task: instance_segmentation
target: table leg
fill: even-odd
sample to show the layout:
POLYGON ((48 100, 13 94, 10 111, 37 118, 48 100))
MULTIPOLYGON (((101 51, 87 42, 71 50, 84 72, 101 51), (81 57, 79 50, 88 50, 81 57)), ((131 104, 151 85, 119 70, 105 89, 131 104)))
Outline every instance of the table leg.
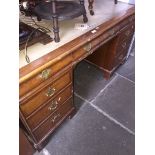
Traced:
POLYGON ((53 26, 54 38, 55 42, 59 42, 60 41, 59 32, 58 18, 58 16, 56 12, 56 0, 52 0, 52 5, 53 15, 52 14, 53 21, 53 26))
MULTIPOLYGON (((83 15, 83 19, 84 23, 88 22, 88 19, 86 15, 86 9, 83 15)), ((80 0, 80 4, 83 5, 83 6, 85 10, 84 1, 84 0, 80 0)))
POLYGON ((90 12, 91 15, 94 15, 93 6, 94 0, 88 0, 89 5, 88 8, 90 12))
POLYGON ((115 1, 115 3, 116 5, 118 1, 117 0, 113 0, 115 1))

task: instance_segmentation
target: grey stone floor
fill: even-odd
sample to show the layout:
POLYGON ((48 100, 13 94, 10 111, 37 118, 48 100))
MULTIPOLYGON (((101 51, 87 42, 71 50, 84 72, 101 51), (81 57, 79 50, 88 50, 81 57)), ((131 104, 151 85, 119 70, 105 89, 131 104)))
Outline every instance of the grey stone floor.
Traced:
POLYGON ((37 152, 33 155, 134 155, 135 149, 135 136, 134 132, 135 126, 135 81, 135 69, 135 60, 134 47, 126 63, 119 67, 119 68, 115 73, 109 81, 103 79, 103 75, 102 71, 84 61, 77 65, 74 76, 74 91, 75 89, 74 97, 74 101, 77 108, 77 112, 74 117, 70 120, 66 120, 53 135, 50 141, 47 145, 44 150, 39 153, 37 152))

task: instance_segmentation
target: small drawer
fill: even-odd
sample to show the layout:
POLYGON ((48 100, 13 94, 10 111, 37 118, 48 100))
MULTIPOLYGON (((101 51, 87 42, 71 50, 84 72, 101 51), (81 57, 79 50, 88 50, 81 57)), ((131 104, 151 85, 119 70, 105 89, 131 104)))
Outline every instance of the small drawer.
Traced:
POLYGON ((73 53, 73 57, 74 61, 75 61, 79 59, 86 54, 87 54, 87 50, 86 52, 83 48, 81 48, 79 49, 74 52, 73 53))
POLYGON ((45 106, 38 111, 32 116, 30 116, 27 120, 27 122, 29 126, 31 129, 31 130, 38 126, 45 118, 46 118, 50 115, 60 107, 61 107, 64 102, 72 96, 72 88, 70 85, 69 87, 64 90, 64 91, 59 94, 53 99, 52 99, 49 101, 48 102, 45 106))
POLYGON ((95 39, 92 41, 88 43, 81 48, 80 48, 74 52, 73 53, 73 59, 75 62, 76 63, 82 59, 83 59, 87 56, 91 54, 92 50, 100 43, 100 41, 99 38, 95 39))
POLYGON ((27 101, 24 101, 26 102, 20 104, 20 106, 21 110, 25 117, 27 117, 40 106, 46 102, 57 94, 60 90, 64 88, 72 82, 71 76, 71 72, 68 72, 66 73, 58 79, 56 80, 52 83, 43 89, 37 94, 33 96, 27 101))
POLYGON ((122 51, 117 57, 116 56, 114 62, 113 67, 116 67, 121 64, 126 57, 127 53, 127 48, 126 51, 122 51))
POLYGON ((98 48, 102 43, 103 45, 103 43, 108 37, 111 38, 109 37, 114 37, 118 31, 119 27, 120 26, 117 26, 113 28, 112 29, 107 31, 107 33, 103 34, 84 45, 80 48, 74 52, 73 53, 73 60, 76 61, 78 61, 74 63, 76 63, 82 59, 91 54, 92 54, 93 50, 95 50, 95 48, 98 48))
POLYGON ((131 38, 131 37, 134 33, 134 23, 131 24, 123 29, 122 28, 122 32, 121 32, 119 40, 122 41, 127 40, 125 39, 131 38))
POLYGON ((132 36, 131 36, 125 40, 123 40, 119 41, 118 46, 117 44, 116 54, 116 58, 119 54, 120 56, 120 53, 124 52, 122 51, 126 52, 129 48, 130 44, 131 44, 132 36))
POLYGON ((66 102, 62 107, 52 114, 52 116, 37 129, 37 130, 33 132, 35 137, 38 140, 36 141, 40 141, 43 138, 48 134, 54 130, 63 120, 63 119, 67 117, 67 114, 68 116, 70 112, 71 113, 74 108, 72 103, 72 99, 71 99, 67 101, 66 102))
POLYGON ((71 64, 72 60, 72 56, 70 55, 69 55, 52 65, 48 68, 44 70, 38 74, 27 81, 21 84, 20 86, 20 90, 19 95, 20 97, 24 95, 31 90, 36 87, 40 84, 45 81, 51 77, 59 71, 66 67, 67 65, 71 64))
POLYGON ((73 59, 75 62, 73 63, 76 63, 82 59, 86 56, 89 55, 90 52, 93 47, 92 42, 88 43, 74 52, 73 51, 72 57, 73 55, 73 59))

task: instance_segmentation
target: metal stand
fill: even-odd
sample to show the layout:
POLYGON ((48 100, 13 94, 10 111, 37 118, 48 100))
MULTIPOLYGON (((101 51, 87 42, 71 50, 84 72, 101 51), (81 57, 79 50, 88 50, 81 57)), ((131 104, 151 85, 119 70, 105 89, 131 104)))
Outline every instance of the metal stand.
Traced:
POLYGON ((94 0, 88 0, 89 4, 88 8, 91 15, 94 15, 93 6, 94 0))
POLYGON ((118 1, 117 0, 113 0, 115 1, 115 3, 116 5, 118 1))
POLYGON ((59 42, 60 41, 59 32, 58 20, 58 16, 56 10, 56 0, 51 0, 52 2, 52 7, 53 15, 52 13, 53 22, 53 26, 54 38, 55 42, 59 42))
POLYGON ((80 4, 84 7, 83 20, 84 23, 87 23, 88 21, 88 19, 86 15, 86 12, 84 4, 84 0, 80 0, 80 4))
POLYGON ((53 24, 54 39, 56 43, 60 41, 59 32, 59 22, 57 21, 72 19, 80 16, 83 15, 83 22, 88 22, 88 19, 86 15, 86 12, 84 4, 84 0, 79 0, 80 3, 78 3, 72 0, 73 1, 66 1, 48 0, 43 0, 34 8, 34 12, 37 16, 38 19, 41 19, 52 20, 53 24))

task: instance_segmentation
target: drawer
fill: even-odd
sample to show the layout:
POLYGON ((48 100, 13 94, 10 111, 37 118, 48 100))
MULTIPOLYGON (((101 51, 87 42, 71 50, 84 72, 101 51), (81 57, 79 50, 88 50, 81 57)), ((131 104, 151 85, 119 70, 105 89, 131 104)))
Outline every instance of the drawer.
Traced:
POLYGON ((74 52, 73 53, 73 60, 75 61, 79 59, 86 54, 87 54, 87 51, 82 48, 79 49, 74 52))
POLYGON ((29 126, 31 129, 31 130, 38 126, 39 124, 49 116, 60 107, 61 107, 64 102, 72 96, 72 88, 70 85, 69 87, 64 90, 64 91, 59 94, 53 99, 51 99, 51 100, 47 102, 47 104, 38 111, 32 116, 27 119, 27 122, 29 126))
POLYGON ((104 34, 99 36, 99 37, 86 44, 85 45, 74 52, 73 53, 73 60, 75 61, 79 61, 85 57, 86 56, 91 54, 94 49, 99 47, 100 46, 102 45, 106 38, 107 40, 108 36, 109 38, 116 35, 117 31, 118 33, 119 26, 117 26, 112 29, 108 31, 106 31, 108 32, 104 34))
POLYGON ((124 52, 122 51, 126 52, 129 48, 130 44, 131 44, 132 36, 131 36, 125 40, 123 40, 119 41, 118 45, 117 46, 116 52, 116 56, 120 55, 120 53, 124 52))
POLYGON ((27 81, 21 84, 20 87, 20 91, 19 93, 20 97, 24 95, 31 90, 36 87, 40 84, 48 79, 53 75, 57 73, 57 72, 61 70, 68 65, 71 64, 72 60, 72 56, 70 55, 69 55, 52 65, 48 68, 44 70, 38 74, 27 81))
POLYGON ((70 114, 68 113, 71 113, 74 108, 72 103, 72 99, 71 99, 67 101, 66 102, 62 107, 52 114, 52 116, 43 124, 35 131, 33 133, 34 135, 37 140, 38 141, 39 141, 46 136, 56 128, 64 119, 64 118, 68 117, 66 116, 70 114))
POLYGON ((134 33, 134 23, 131 24, 123 29, 120 35, 119 40, 120 42, 125 40, 131 37, 134 33))
POLYGON ((58 79, 53 82, 43 89, 37 94, 33 96, 27 101, 24 101, 26 102, 20 104, 20 108, 25 117, 27 117, 34 111, 38 109, 36 108, 38 108, 50 99, 55 95, 62 89, 64 88, 72 82, 71 76, 71 72, 68 72, 66 73, 58 79))
POLYGON ((116 67, 121 64, 126 57, 128 49, 124 50, 126 51, 122 51, 118 56, 117 54, 117 58, 116 56, 113 64, 113 67, 116 67))

